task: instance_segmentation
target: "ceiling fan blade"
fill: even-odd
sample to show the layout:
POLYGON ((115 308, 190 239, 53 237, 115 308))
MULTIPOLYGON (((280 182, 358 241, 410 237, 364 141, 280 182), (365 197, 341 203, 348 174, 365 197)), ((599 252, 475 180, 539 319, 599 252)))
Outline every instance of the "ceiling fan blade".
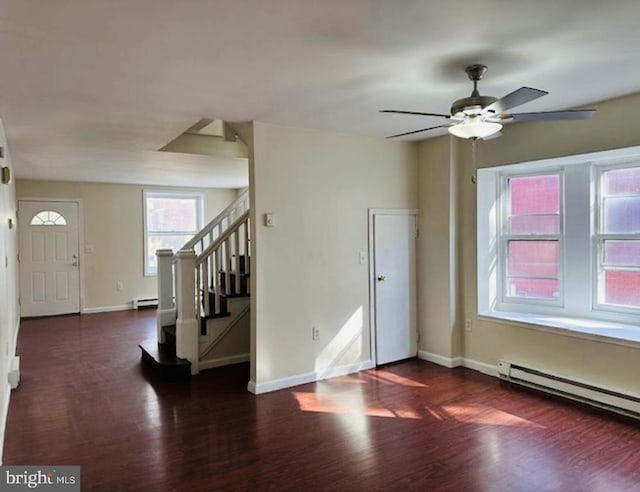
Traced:
POLYGON ((596 109, 585 109, 581 110, 572 110, 556 111, 542 112, 520 113, 511 114, 507 115, 503 115, 504 118, 515 121, 545 121, 554 120, 558 121, 563 120, 586 120, 592 118, 595 113, 596 109))
POLYGON ((435 113, 415 112, 411 111, 393 110, 380 110, 380 112, 384 113, 407 114, 411 115, 430 116, 441 117, 449 119, 452 117, 450 115, 435 113))
POLYGON ((393 135, 386 137, 387 139, 399 137, 414 134, 431 130, 441 128, 447 128, 452 125, 440 125, 432 127, 417 130, 403 133, 399 134, 393 135))
POLYGON ((534 100, 547 94, 549 92, 528 87, 522 87, 506 95, 484 108, 484 112, 492 112, 496 114, 501 114, 510 109, 534 100))

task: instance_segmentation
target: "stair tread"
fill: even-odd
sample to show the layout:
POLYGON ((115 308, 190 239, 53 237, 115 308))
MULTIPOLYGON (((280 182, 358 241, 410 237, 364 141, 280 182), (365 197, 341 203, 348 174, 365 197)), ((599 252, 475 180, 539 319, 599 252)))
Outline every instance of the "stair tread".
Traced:
POLYGON ((201 315, 201 318, 206 320, 210 319, 214 319, 227 317, 231 315, 231 312, 227 311, 222 313, 205 315, 201 315))
MULTIPOLYGON (((221 298, 229 298, 246 297, 250 297, 251 294, 247 292, 248 293, 230 293, 228 294, 223 292, 219 294, 221 298)), ((213 288, 209 288, 209 294, 215 295, 216 293, 214 289, 213 288)))
POLYGON ((153 359, 156 364, 163 366, 186 366, 190 367, 191 363, 186 359, 180 358, 176 356, 173 347, 162 344, 158 344, 155 339, 148 339, 141 342, 139 345, 142 351, 144 357, 145 355, 153 359))

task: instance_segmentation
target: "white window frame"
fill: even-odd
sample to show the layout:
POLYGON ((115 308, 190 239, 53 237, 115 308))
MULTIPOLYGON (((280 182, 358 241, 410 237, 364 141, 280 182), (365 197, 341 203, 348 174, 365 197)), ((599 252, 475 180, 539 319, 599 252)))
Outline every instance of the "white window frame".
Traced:
MULTIPOLYGON (((611 170, 640 167, 640 160, 597 166, 593 167, 594 199, 593 230, 592 235, 592 266, 594 274, 592 278, 592 297, 593 309, 604 312, 635 314, 640 314, 640 308, 608 304, 604 302, 604 282, 602 278, 605 271, 604 264, 604 241, 609 240, 640 240, 640 233, 618 233, 612 234, 602 232, 604 227, 604 212, 602 192, 602 182, 604 173, 611 170)), ((624 270, 634 270, 631 266, 624 270)))
MULTIPOLYGON (((615 168, 640 166, 640 147, 621 149, 479 169, 477 174, 477 297, 478 314, 482 317, 520 323, 536 328, 562 331, 573 336, 595 337, 617 343, 640 343, 640 311, 634 308, 605 305, 598 303, 599 242, 602 236, 598 234, 600 221, 599 182, 602 172, 615 168), (562 286, 561 301, 555 304, 547 301, 505 297, 505 243, 501 234, 505 225, 506 178, 513 176, 553 173, 561 171, 561 223, 562 243, 560 248, 561 262, 559 277, 562 286)), ((640 238, 640 234, 628 238, 640 238)))
POLYGON ((564 306, 564 185, 564 169, 557 169, 541 170, 530 172, 501 172, 499 178, 501 191, 498 198, 500 202, 500 230, 497 257, 498 255, 499 279, 499 290, 501 297, 501 307, 506 307, 513 304, 552 306, 564 306), (556 299, 533 298, 527 298, 508 295, 508 245, 510 241, 557 241, 559 258, 558 271, 558 289, 559 295, 556 299), (509 179, 516 178, 555 175, 559 175, 559 232, 555 234, 515 234, 509 233, 510 200, 509 179))
POLYGON ((143 254, 144 276, 157 276, 157 271, 151 270, 147 261, 147 252, 149 233, 160 236, 165 235, 169 236, 174 235, 193 235, 203 228, 204 222, 205 198, 204 193, 192 191, 174 190, 165 190, 143 189, 143 254), (147 208, 147 200, 150 198, 161 198, 194 199, 196 204, 196 225, 197 229, 194 231, 189 230, 175 231, 148 231, 147 208))

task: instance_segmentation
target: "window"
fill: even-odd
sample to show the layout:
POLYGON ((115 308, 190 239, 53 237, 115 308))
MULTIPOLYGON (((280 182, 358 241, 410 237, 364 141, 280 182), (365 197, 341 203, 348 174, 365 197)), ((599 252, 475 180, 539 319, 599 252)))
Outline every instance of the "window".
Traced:
POLYGON ((640 341, 640 147, 477 170, 477 191, 478 311, 485 315, 640 341), (624 326, 625 334, 617 335, 617 326, 624 326))
POLYGON ((144 263, 144 275, 157 275, 157 266, 156 249, 171 249, 176 252, 203 227, 203 205, 204 199, 202 194, 189 192, 165 192, 144 190, 144 248, 145 252, 144 263))
POLYGON ((503 297, 545 301, 558 301, 560 297, 560 258, 561 226, 560 173, 525 176, 506 176, 503 180, 507 199, 504 201, 502 255, 504 277, 503 297))
POLYGON ((605 168, 599 173, 598 186, 598 215, 596 239, 597 248, 597 304, 600 308, 626 311, 640 308, 640 165, 620 168, 605 168))
POLYGON ((53 210, 46 210, 39 212, 33 216, 30 222, 30 225, 35 226, 52 226, 56 225, 61 226, 67 225, 66 219, 59 213, 53 210))

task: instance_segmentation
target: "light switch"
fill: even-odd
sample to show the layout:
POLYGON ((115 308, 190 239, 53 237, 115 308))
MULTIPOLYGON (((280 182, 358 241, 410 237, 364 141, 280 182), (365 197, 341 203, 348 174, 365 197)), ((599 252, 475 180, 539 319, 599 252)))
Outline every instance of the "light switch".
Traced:
POLYGON ((275 227, 275 219, 273 214, 271 213, 265 213, 264 216, 264 225, 267 227, 275 227))
POLYGON ((359 254, 359 263, 361 264, 365 264, 367 260, 367 256, 366 252, 362 251, 359 254))

